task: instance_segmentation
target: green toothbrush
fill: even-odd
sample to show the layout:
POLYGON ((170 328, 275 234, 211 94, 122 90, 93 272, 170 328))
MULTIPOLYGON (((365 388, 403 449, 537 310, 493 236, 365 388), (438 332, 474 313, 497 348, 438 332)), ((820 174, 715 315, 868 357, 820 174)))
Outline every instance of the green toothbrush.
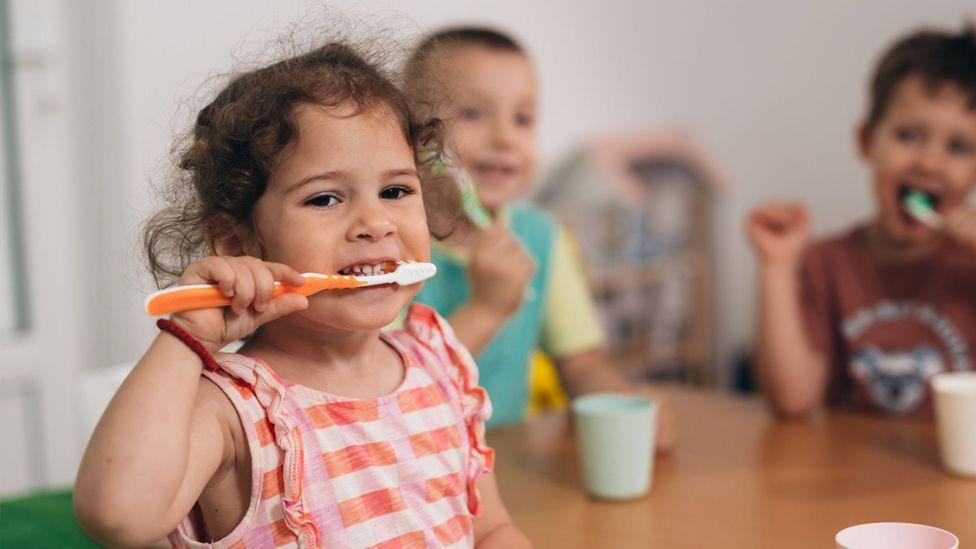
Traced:
MULTIPOLYGON (((437 172, 449 174, 458 186, 462 210, 467 218, 478 228, 482 228, 491 223, 492 219, 490 214, 477 197, 475 188, 469 174, 461 167, 459 162, 450 157, 445 158, 435 158, 433 169, 437 172)), ((430 159, 435 155, 435 151, 426 151, 426 159, 430 159)))
POLYGON ((911 190, 903 197, 903 201, 909 214, 918 221, 933 229, 939 230, 943 228, 944 222, 940 215, 935 212, 931 195, 919 190, 911 190))

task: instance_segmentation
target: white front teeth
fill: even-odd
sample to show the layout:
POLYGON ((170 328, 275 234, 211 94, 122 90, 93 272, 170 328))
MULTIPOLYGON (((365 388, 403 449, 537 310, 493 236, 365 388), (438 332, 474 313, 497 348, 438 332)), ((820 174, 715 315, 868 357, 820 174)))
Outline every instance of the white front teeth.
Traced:
POLYGON ((355 276, 370 276, 383 274, 383 265, 357 265, 344 270, 344 273, 355 276))

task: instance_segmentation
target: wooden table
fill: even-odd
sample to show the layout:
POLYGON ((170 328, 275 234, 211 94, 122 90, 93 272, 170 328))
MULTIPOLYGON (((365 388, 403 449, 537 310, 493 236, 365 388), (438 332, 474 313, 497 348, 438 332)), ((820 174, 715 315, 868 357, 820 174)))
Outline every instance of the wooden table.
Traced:
POLYGON ((643 499, 619 504, 589 500, 582 491, 574 435, 566 413, 552 414, 519 426, 490 432, 488 441, 497 451, 496 470, 501 493, 513 518, 538 548, 780 548, 832 548, 835 533, 847 526, 866 522, 895 521, 924 523, 947 529, 959 537, 963 547, 976 543, 976 481, 951 476, 940 470, 934 424, 925 422, 881 418, 840 411, 823 412, 805 421, 775 421, 759 400, 690 389, 668 389, 665 394, 678 414, 679 439, 672 454, 657 457, 650 494, 643 499))

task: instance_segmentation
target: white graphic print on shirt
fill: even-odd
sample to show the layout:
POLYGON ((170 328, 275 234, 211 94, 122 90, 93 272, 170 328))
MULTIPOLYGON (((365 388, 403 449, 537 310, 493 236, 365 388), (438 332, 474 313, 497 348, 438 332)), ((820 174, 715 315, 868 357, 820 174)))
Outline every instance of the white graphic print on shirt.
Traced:
POLYGON ((912 351, 887 353, 872 347, 865 347, 858 350, 851 362, 851 369, 854 376, 862 380, 868 387, 872 401, 881 408, 894 413, 902 413, 916 408, 923 401, 927 381, 929 377, 944 370, 944 366, 938 353, 930 346, 922 346, 912 351))
POLYGON ((889 412, 902 413, 914 410, 922 403, 926 394, 928 379, 934 374, 948 370, 967 370, 971 368, 968 356, 969 347, 952 321, 930 304, 913 301, 896 301, 884 300, 873 306, 860 309, 845 319, 842 325, 842 332, 852 352, 849 365, 852 376, 866 387, 868 396, 874 405, 889 412), (905 333, 905 324, 912 325, 911 332, 919 335, 907 341, 901 340, 895 348, 890 342, 882 348, 872 340, 885 331, 899 325, 899 332, 905 333), (876 337, 867 337, 869 330, 876 337))

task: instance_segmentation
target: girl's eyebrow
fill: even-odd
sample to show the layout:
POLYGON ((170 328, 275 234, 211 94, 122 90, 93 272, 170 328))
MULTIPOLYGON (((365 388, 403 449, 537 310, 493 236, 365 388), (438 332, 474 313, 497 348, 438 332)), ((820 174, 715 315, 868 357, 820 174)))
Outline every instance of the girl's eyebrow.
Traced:
MULTIPOLYGON (((311 182, 321 180, 337 180, 342 179, 346 176, 346 172, 339 170, 331 171, 309 175, 288 187, 286 193, 292 192, 311 182)), ((388 179, 400 176, 409 176, 419 179, 419 175, 416 169, 412 168, 398 168, 385 171, 382 175, 382 179, 388 179)))
POLYGON ((409 176, 415 177, 419 179, 419 175, 416 169, 410 168, 402 168, 400 169, 392 169, 387 171, 383 174, 383 178, 386 179, 404 175, 409 176))
POLYGON ((291 185, 287 188, 286 193, 294 191, 307 184, 313 181, 320 180, 333 180, 342 178, 345 174, 345 172, 338 170, 334 171, 331 171, 310 175, 303 178, 297 182, 291 185))

